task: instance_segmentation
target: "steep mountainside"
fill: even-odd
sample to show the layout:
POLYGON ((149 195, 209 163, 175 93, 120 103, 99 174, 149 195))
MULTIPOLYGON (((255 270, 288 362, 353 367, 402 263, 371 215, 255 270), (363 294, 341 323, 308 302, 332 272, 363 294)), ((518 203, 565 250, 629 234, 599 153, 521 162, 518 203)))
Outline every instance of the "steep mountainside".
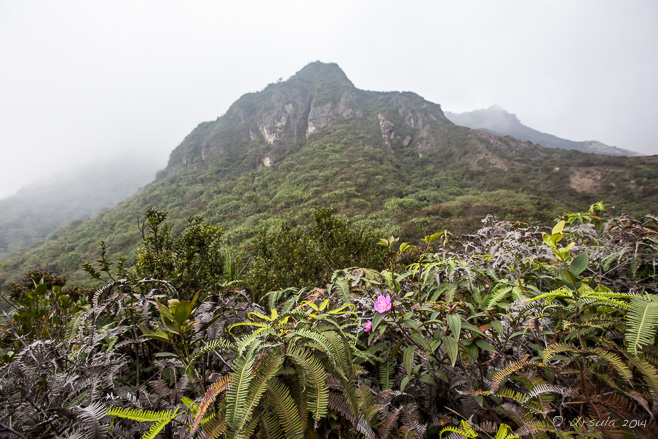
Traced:
POLYGON ((453 123, 475 129, 482 129, 498 135, 507 135, 523 141, 529 141, 547 147, 574 150, 582 152, 618 156, 634 156, 639 154, 633 151, 609 146, 597 141, 573 141, 560 138, 556 136, 538 131, 524 125, 520 122, 516 115, 509 113, 501 107, 495 105, 485 109, 481 109, 463 113, 456 113, 446 112, 445 114, 453 123))
POLYGON ((547 148, 450 123, 439 106, 411 93, 363 91, 356 89, 336 64, 312 63, 286 81, 268 85, 263 91, 244 95, 216 120, 199 124, 171 154, 169 164, 145 190, 96 217, 59 229, 33 249, 7 257, 0 271, 0 279, 13 280, 30 268, 50 268, 77 281, 84 277, 79 267, 86 259, 95 260, 100 240, 106 241, 110 255, 133 254, 139 238, 138 224, 149 207, 168 211, 174 231, 182 231, 189 215, 203 214, 209 222, 222 226, 229 245, 244 248, 257 233, 274 228, 283 221, 307 222, 315 207, 332 206, 336 212, 346 215, 356 225, 375 227, 385 233, 414 239, 446 228, 454 233, 477 229, 483 216, 492 213, 501 218, 546 224, 564 210, 582 210, 599 200, 616 205, 620 211, 643 215, 658 206, 658 157, 613 157, 547 148))

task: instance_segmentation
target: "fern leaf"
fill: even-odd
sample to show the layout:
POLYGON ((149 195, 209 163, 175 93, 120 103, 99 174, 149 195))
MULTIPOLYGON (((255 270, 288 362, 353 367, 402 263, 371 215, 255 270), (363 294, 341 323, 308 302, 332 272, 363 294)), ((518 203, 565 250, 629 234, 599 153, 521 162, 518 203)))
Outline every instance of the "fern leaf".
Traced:
POLYGON ((339 394, 332 392, 329 396, 329 407, 333 410, 343 415, 354 426, 355 430, 363 434, 366 439, 377 439, 369 424, 363 416, 361 415, 356 416, 344 397, 339 394))
POLYGON ((342 373, 342 368, 340 368, 337 363, 337 358, 338 354, 333 346, 322 333, 318 333, 304 328, 300 328, 295 331, 295 335, 298 335, 305 338, 308 338, 316 342, 322 350, 327 356, 331 361, 334 366, 342 373))
POLYGON ((378 429, 378 433, 381 438, 386 438, 396 424, 400 414, 400 409, 393 409, 395 410, 388 411, 385 416, 378 429))
POLYGON ((286 355, 292 358, 294 362, 301 366, 304 370, 311 388, 307 390, 309 397, 309 409, 313 412, 316 423, 327 414, 328 396, 329 389, 325 386, 326 378, 326 373, 321 362, 314 357, 305 350, 297 348, 291 347, 288 351, 286 355))
POLYGON ((492 380, 491 391, 494 392, 498 389, 503 380, 508 376, 515 372, 528 366, 537 366, 540 364, 533 362, 529 362, 524 358, 522 359, 510 364, 503 369, 494 373, 492 376, 492 380))
POLYGON ((548 364, 551 360, 553 356, 561 352, 576 352, 577 350, 576 348, 568 344, 564 343, 557 343, 548 346, 545 350, 541 352, 542 360, 544 364, 548 364))
POLYGON ((155 439, 159 432, 173 419, 177 416, 178 408, 170 416, 155 423, 151 427, 142 437, 142 439, 155 439))
POLYGON ((285 439, 284 431, 279 424, 278 419, 272 413, 266 412, 260 418, 260 423, 261 427, 259 433, 259 437, 265 439, 285 439))
POLYGON ((504 388, 496 391, 495 395, 500 396, 514 400, 520 404, 524 404, 530 399, 527 395, 513 390, 508 388, 504 388))
POLYGON ((254 362, 254 358, 245 359, 237 357, 232 364, 233 370, 227 392, 226 401, 227 399, 227 421, 230 427, 237 430, 240 423, 241 419, 245 418, 245 407, 248 394, 249 385, 252 378, 252 366, 254 362))
POLYGON ((494 439, 517 439, 521 437, 517 434, 514 434, 512 428, 509 426, 505 424, 501 424, 494 439))
POLYGON ((267 381, 274 376, 281 368, 284 358, 278 350, 268 352, 266 357, 259 362, 253 377, 249 385, 247 406, 246 404, 242 417, 242 421, 236 430, 240 431, 243 429, 257 406, 261 403, 261 399, 267 388, 267 381))
POLYGON ((277 377, 269 379, 267 388, 268 402, 273 406, 280 424, 285 433, 287 438, 294 437, 300 437, 302 434, 302 423, 300 418, 299 411, 291 395, 289 390, 277 377))
POLYGON ((440 432, 440 438, 442 438, 444 433, 449 432, 455 433, 467 438, 476 438, 477 434, 470 426, 466 421, 462 420, 460 426, 460 427, 447 426, 443 428, 440 432))
POLYGON ((128 409, 117 407, 112 407, 107 414, 109 416, 114 416, 140 422, 159 422, 170 417, 171 415, 171 410, 156 412, 137 409, 128 409))
POLYGON ((207 390, 202 400, 199 404, 198 410, 194 420, 190 434, 192 437, 194 433, 198 428, 208 408, 216 399, 219 394, 226 390, 230 382, 231 376, 229 375, 220 379, 211 385, 207 390))
POLYGON ((629 312, 626 315, 627 328, 626 335, 626 339, 628 343, 628 349, 630 353, 636 356, 638 355, 638 351, 642 346, 653 345, 656 337, 656 330, 658 326, 658 302, 636 298, 632 300, 629 312))
POLYGON ((607 361, 618 371, 622 378, 627 379, 632 379, 632 372, 619 356, 613 353, 597 347, 593 349, 588 350, 587 352, 598 356, 603 359, 607 361))
POLYGON ((526 401, 537 396, 541 394, 548 393, 558 393, 564 396, 571 396, 572 394, 571 389, 549 384, 541 384, 536 386, 533 390, 529 392, 528 397, 526 401))

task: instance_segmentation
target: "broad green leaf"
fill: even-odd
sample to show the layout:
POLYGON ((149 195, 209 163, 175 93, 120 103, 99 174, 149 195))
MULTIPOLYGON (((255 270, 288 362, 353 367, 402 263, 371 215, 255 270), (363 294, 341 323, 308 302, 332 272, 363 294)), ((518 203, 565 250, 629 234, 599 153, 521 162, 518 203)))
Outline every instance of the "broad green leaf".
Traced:
POLYGON ((445 336, 443 339, 448 354, 451 362, 451 365, 454 366, 456 362, 458 353, 458 347, 457 343, 453 337, 449 336, 445 336))
POLYGON ((182 300, 177 305, 174 310, 174 318, 177 323, 181 325, 187 320, 188 320, 190 316, 192 311, 192 307, 190 302, 186 300, 182 300))
POLYGON ((588 253, 582 253, 575 257, 569 265, 569 269, 573 274, 577 276, 581 274, 587 267, 588 263, 588 253))
POLYGON ((421 335, 417 333, 411 335, 411 337, 415 342, 423 347, 426 351, 430 351, 430 346, 427 340, 421 335))
POLYGON ((370 331, 374 332, 377 328, 381 322, 384 318, 385 314, 376 313, 373 318, 372 323, 372 330, 370 331))
POLYGON ((406 372, 407 375, 411 375, 411 374, 413 367, 414 358, 415 350, 415 346, 413 345, 409 345, 405 350, 403 356, 403 362, 406 372))
POLYGON ((492 322, 491 320, 491 325, 496 331, 499 335, 503 336, 504 334, 504 330, 503 326, 501 322, 497 320, 493 320, 492 322))
POLYGON ((561 220, 556 224, 552 230, 551 234, 554 235, 562 232, 565 225, 565 220, 561 220))
POLYGON ((490 344, 486 341, 482 339, 479 339, 475 341, 476 345, 482 349, 495 353, 497 352, 495 348, 490 344))
POLYGON ((462 323, 460 315, 455 313, 447 314, 447 321, 454 337, 457 342, 459 341, 460 337, 462 323))
POLYGON ((404 390, 404 389, 410 380, 410 375, 409 377, 408 375, 403 378, 401 383, 400 386, 400 391, 403 392, 404 390))

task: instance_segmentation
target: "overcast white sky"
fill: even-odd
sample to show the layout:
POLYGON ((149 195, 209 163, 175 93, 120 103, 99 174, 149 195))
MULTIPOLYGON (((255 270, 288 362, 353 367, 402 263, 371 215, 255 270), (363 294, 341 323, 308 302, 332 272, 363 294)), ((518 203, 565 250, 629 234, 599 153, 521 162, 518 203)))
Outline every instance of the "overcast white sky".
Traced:
POLYGON ((81 0, 0 0, 0 198, 41 176, 49 176, 96 159, 129 152, 139 159, 166 163, 169 154, 199 122, 217 119, 240 95, 260 90, 280 78, 287 79, 311 61, 337 62, 358 88, 379 91, 410 90, 452 112, 464 112, 497 104, 515 114, 529 127, 573 140, 594 140, 648 154, 658 154, 658 0, 434 0, 430 1, 348 0, 259 0, 223 1, 127 0, 95 1, 81 0))

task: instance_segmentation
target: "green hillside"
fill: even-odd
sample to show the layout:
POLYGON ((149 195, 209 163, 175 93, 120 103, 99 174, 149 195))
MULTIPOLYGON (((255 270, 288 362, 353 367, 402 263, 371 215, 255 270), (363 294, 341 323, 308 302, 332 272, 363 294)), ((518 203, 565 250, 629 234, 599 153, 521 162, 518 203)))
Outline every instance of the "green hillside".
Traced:
POLYGON ((227 244, 235 248, 247 248, 259 231, 273 230, 284 221, 308 224, 315 208, 333 206, 334 212, 346 216, 354 226, 371 226, 383 234, 415 239, 428 233, 448 229, 454 234, 477 230, 483 217, 491 213, 502 219, 547 224, 560 212, 586 210, 591 203, 602 200, 616 206, 617 210, 641 216, 658 208, 658 157, 608 157, 547 148, 454 125, 444 115, 440 107, 412 93, 358 91, 335 64, 312 63, 286 81, 268 85, 263 91, 244 95, 223 116, 214 121, 199 124, 172 153, 167 168, 140 193, 93 218, 68 224, 27 250, 10 255, 1 262, 0 280, 14 281, 31 268, 49 269, 77 281, 87 278, 81 264, 97 257, 99 243, 106 240, 109 256, 134 255, 140 238, 139 226, 149 208, 168 211, 173 233, 185 229, 189 215, 203 215, 209 223, 222 227, 227 244))

